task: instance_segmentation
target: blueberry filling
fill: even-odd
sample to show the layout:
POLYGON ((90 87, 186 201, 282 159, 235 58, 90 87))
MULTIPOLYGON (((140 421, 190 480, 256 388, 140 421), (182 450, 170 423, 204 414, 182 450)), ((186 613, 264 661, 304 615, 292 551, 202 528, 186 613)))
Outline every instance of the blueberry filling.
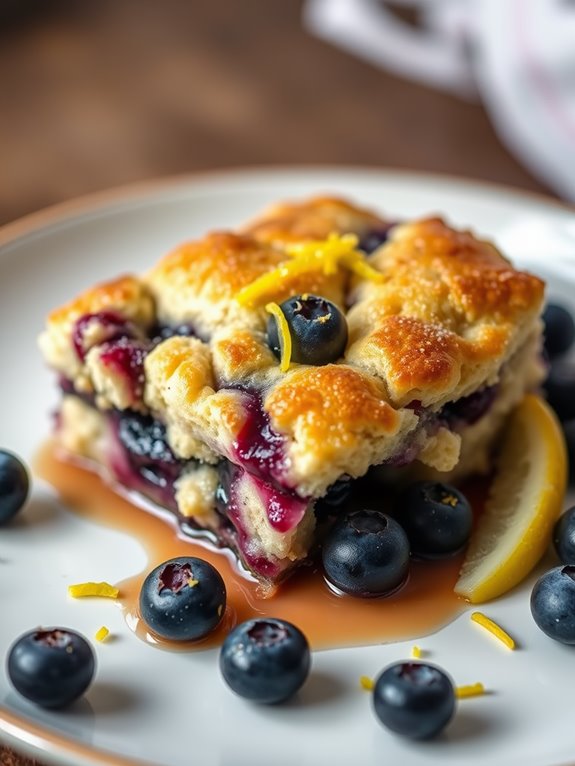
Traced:
POLYGON ((125 337, 106 343, 100 347, 100 363, 124 380, 128 388, 133 403, 141 400, 145 383, 144 366, 144 361, 149 349, 148 342, 135 341, 125 337))
POLYGON ((369 255, 371 254, 381 246, 387 242, 391 230, 395 224, 391 223, 368 231, 361 239, 359 245, 359 249, 369 255))
POLYGON ((483 387, 484 388, 470 395, 446 404, 439 413, 439 419, 445 423, 451 430, 458 430, 464 427, 473 425, 481 419, 489 411, 496 399, 498 394, 498 386, 483 387))
POLYGON ((136 326, 117 313, 110 311, 103 311, 98 313, 86 314, 80 317, 75 324, 72 333, 72 342, 79 360, 83 362, 88 352, 93 346, 123 338, 139 338, 140 334, 136 326), (90 327, 98 328, 96 337, 91 340, 87 337, 90 327))
POLYGON ((244 406, 246 413, 246 420, 233 444, 233 459, 250 473, 269 482, 273 482, 285 490, 283 483, 285 472, 285 446, 286 438, 272 429, 269 417, 263 407, 261 397, 254 391, 246 390, 244 406))
POLYGON ((126 486, 142 493, 151 499, 172 510, 177 511, 174 485, 182 470, 184 463, 176 458, 167 443, 165 427, 155 419, 132 412, 112 413, 111 420, 116 441, 111 460, 111 467, 119 481, 126 486))
POLYGON ((196 333, 193 327, 189 323, 184 323, 176 326, 161 324, 155 325, 150 331, 149 335, 154 345, 158 344, 167 339, 178 336, 195 337, 196 333))

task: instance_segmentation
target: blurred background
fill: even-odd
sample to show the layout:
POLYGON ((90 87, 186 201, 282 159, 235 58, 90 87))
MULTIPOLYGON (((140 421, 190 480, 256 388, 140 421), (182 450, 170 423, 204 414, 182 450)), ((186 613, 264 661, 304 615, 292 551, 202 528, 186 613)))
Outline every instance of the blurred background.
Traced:
MULTIPOLYGON (((429 171, 498 182, 533 191, 552 193, 556 188, 539 174, 537 178, 499 138, 492 119, 472 88, 443 87, 361 55, 362 42, 356 43, 356 53, 332 32, 332 10, 365 6, 365 0, 304 4, 303 0, 97 0, 0 0, 0 224, 51 204, 94 191, 153 177, 240 166, 290 164, 349 164, 429 171)), ((402 27, 401 34, 418 33, 427 21, 420 7, 431 3, 385 3, 385 9, 402 27)), ((467 37, 462 43, 467 52, 474 44, 467 37)), ((370 0, 371 11, 380 3, 370 0)))

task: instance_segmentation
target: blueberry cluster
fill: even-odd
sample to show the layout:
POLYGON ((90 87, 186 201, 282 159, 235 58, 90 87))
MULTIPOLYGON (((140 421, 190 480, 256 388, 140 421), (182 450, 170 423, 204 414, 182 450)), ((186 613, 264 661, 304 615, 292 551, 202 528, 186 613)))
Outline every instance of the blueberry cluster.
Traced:
POLYGON ((575 343, 575 321, 569 311, 562 304, 548 303, 543 316, 545 327, 545 340, 544 349, 549 361, 549 372, 544 387, 549 402, 557 414, 563 426, 567 440, 570 462, 571 478, 575 479, 575 361, 570 353, 575 343))
MULTIPOLYGON (((550 637, 564 644, 575 644, 575 506, 565 512, 556 523, 553 535, 553 544, 561 565, 545 573, 534 586, 531 597, 531 611, 536 624, 550 637)), ((549 303, 544 313, 545 333, 545 350, 550 362, 549 374, 545 386, 548 399, 563 425, 569 453, 571 479, 575 478, 575 363, 569 355, 575 342, 575 322, 569 311, 559 304, 549 303)))
POLYGON ((463 494, 450 485, 428 481, 411 484, 397 499, 393 517, 380 510, 360 509, 341 515, 327 535, 322 548, 322 558, 325 575, 329 584, 338 591, 357 597, 372 598, 390 595, 404 584, 408 576, 410 558, 439 559, 451 556, 460 551, 467 543, 471 533, 473 518, 471 506, 463 494))

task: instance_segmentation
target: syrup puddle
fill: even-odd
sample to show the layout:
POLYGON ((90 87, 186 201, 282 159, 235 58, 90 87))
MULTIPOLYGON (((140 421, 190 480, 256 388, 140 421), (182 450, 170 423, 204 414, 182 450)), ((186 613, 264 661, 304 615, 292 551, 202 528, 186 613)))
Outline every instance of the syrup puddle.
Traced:
POLYGON ((450 622, 466 608, 466 602, 453 593, 463 555, 439 562, 412 562, 408 582, 395 594, 384 599, 366 600, 336 595, 327 587, 321 572, 309 569, 298 572, 270 598, 263 599, 258 591, 258 586, 237 571, 229 553, 178 535, 175 523, 133 504, 108 486, 100 476, 79 465, 61 460, 54 442, 48 442, 39 452, 34 465, 36 474, 53 486, 66 506, 83 518, 121 531, 137 539, 144 547, 148 556, 147 570, 117 584, 120 589, 119 602, 128 625, 142 640, 161 648, 182 651, 210 648, 220 645, 229 631, 239 622, 258 616, 273 616, 291 621, 305 633, 313 649, 368 645, 415 638, 432 633, 450 622), (227 587, 227 606, 224 618, 217 630, 204 640, 192 644, 167 641, 151 634, 139 616, 138 607, 140 588, 148 572, 164 561, 179 556, 197 556, 212 563, 221 573, 227 587))

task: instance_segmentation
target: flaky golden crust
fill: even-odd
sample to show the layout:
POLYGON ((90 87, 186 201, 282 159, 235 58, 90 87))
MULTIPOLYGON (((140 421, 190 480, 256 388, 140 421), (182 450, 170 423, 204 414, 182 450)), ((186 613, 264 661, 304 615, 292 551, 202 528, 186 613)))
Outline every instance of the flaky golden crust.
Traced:
MULTIPOLYGON (((285 203, 274 205, 262 215, 245 227, 244 231, 263 242, 279 244, 304 240, 324 240, 332 233, 354 233, 361 236, 371 230, 385 228, 386 221, 370 211, 356 206, 343 199, 335 197, 317 197, 301 203, 285 203)), ((313 292, 310 288, 306 292, 313 292)))
POLYGON ((385 382, 390 400, 400 407, 413 399, 438 407, 492 381, 500 367, 524 341, 538 319, 544 295, 544 283, 535 276, 515 270, 491 244, 478 240, 469 233, 453 230, 440 219, 433 218, 396 227, 389 243, 374 255, 372 264, 387 277, 382 284, 357 282, 354 289, 355 302, 348 315, 351 342, 346 353, 346 360, 379 377, 385 382))

